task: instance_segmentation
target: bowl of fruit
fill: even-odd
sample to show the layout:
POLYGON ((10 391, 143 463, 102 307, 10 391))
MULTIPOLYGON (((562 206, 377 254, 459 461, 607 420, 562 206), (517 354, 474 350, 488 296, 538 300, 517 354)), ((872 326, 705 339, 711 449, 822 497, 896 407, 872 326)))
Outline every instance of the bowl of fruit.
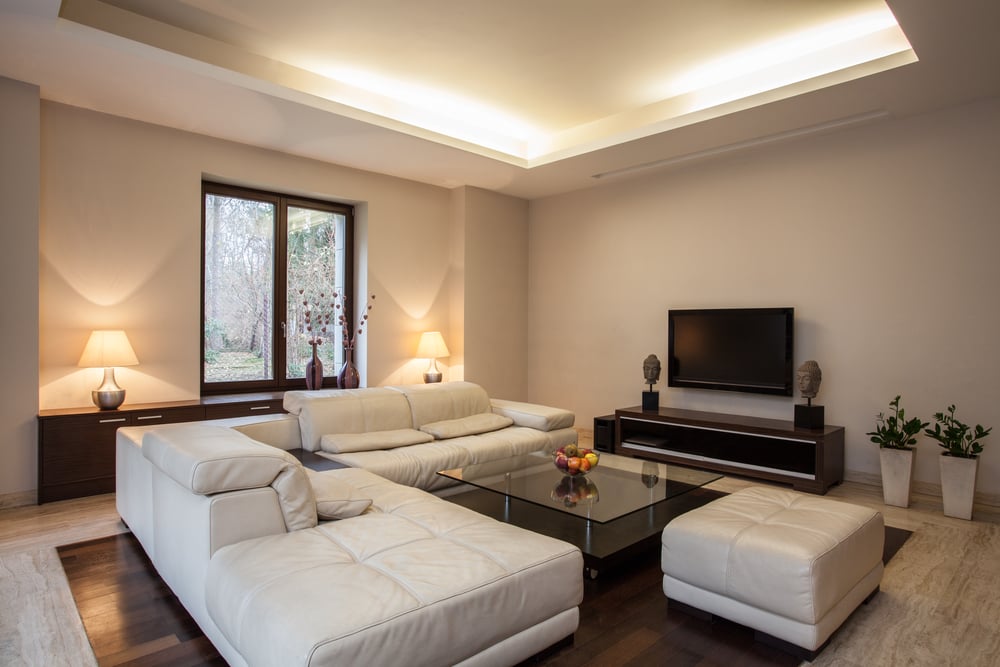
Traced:
POLYGON ((599 459, 599 453, 591 449, 579 447, 573 443, 557 449, 553 452, 553 460, 555 467, 565 474, 570 476, 585 475, 598 465, 599 459))

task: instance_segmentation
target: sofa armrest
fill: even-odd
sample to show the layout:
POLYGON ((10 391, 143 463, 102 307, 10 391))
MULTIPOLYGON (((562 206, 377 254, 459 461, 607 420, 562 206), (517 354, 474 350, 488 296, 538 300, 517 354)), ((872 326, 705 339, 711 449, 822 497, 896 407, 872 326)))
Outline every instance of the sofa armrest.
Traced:
POLYGON ((158 469, 192 492, 203 495, 250 488, 267 487, 289 463, 290 455, 281 450, 259 443, 240 433, 221 426, 197 423, 187 423, 152 429, 143 434, 142 454, 158 469))
POLYGON ((499 399, 490 399, 492 411, 497 414, 511 418, 516 426, 526 427, 547 432, 572 427, 575 421, 575 414, 568 410, 535 404, 499 399))
POLYGON ((230 428, 202 423, 186 423, 160 427, 146 432, 142 441, 142 454, 156 469, 193 494, 206 496, 241 490, 271 487, 277 493, 287 529, 291 531, 316 525, 316 505, 310 484, 300 463, 286 451, 258 442, 230 428))

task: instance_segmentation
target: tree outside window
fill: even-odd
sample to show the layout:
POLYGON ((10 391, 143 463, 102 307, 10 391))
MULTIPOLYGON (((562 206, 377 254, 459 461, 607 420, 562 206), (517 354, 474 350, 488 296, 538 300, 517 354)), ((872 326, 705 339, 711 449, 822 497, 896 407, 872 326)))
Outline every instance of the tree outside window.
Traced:
MULTIPOLYGON (((353 211, 350 206, 303 199, 235 187, 206 183, 203 188, 204 243, 203 260, 203 393, 304 387, 304 368, 313 351, 308 341, 320 332, 307 330, 306 309, 314 309, 309 319, 314 326, 319 309, 331 308, 334 293, 350 293, 350 254, 353 211)), ((325 376, 335 377, 344 358, 341 333, 335 314, 330 320, 317 351, 323 362, 325 376)))

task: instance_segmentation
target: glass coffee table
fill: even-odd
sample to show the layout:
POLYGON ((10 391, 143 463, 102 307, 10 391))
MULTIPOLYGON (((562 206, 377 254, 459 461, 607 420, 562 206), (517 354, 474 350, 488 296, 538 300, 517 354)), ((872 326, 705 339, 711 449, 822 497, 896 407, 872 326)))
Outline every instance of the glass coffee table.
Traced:
POLYGON ((469 491, 447 495, 445 499, 508 523, 573 543, 582 550, 588 575, 595 578, 598 572, 658 545, 662 528, 674 517, 725 494, 701 487, 720 478, 719 474, 601 452, 599 465, 584 476, 568 477, 554 467, 550 453, 537 452, 507 459, 442 471, 437 474, 472 486, 469 491))

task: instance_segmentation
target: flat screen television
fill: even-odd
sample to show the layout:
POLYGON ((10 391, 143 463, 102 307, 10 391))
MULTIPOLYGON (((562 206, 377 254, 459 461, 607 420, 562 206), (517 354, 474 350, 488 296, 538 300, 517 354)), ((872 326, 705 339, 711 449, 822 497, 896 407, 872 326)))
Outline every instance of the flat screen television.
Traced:
POLYGON ((668 386, 793 396, 793 377, 794 308, 745 308, 669 310, 668 386))

